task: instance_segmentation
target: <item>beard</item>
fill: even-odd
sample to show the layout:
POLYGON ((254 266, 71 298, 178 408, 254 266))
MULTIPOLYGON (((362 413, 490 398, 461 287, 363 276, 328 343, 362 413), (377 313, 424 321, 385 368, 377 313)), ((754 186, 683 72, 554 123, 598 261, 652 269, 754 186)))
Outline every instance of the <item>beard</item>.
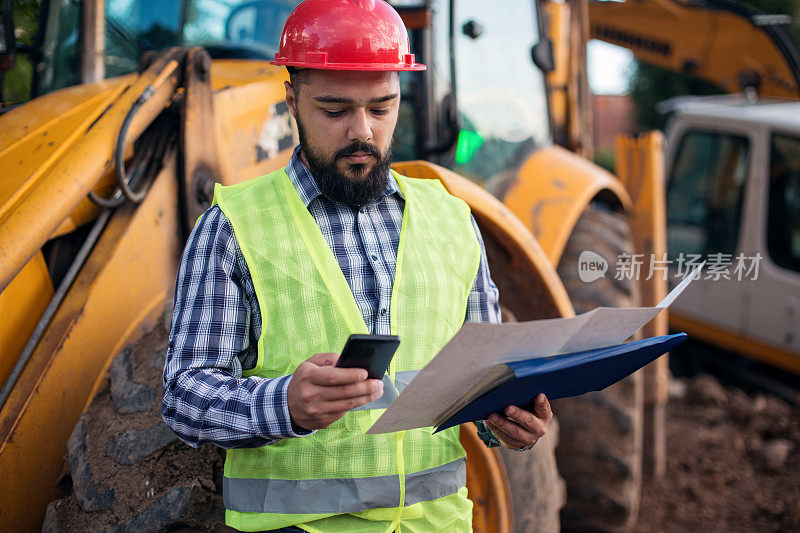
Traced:
POLYGON ((391 144, 383 155, 378 147, 366 142, 355 140, 336 152, 332 158, 327 158, 313 149, 308 143, 305 129, 298 115, 297 124, 301 150, 309 166, 309 169, 321 192, 330 199, 352 206, 359 207, 378 200, 382 197, 387 185, 392 152, 391 144), (343 158, 358 152, 369 154, 378 161, 367 171, 367 164, 356 164, 346 163, 353 177, 346 176, 339 171, 337 164, 343 158))

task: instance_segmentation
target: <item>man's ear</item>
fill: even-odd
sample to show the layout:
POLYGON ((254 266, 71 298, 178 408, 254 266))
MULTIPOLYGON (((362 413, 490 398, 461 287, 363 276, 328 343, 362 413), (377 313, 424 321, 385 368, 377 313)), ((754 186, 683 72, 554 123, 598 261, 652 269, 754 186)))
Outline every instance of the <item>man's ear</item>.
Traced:
POLYGON ((296 95, 294 89, 289 81, 284 82, 286 93, 285 100, 288 108, 292 116, 296 119, 296 95))

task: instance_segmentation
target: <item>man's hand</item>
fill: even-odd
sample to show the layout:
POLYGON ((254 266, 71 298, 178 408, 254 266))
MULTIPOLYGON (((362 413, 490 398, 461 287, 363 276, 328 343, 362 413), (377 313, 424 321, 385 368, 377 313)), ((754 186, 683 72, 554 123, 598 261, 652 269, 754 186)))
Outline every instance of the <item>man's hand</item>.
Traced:
POLYGON ((545 435, 547 427, 553 416, 550 404, 545 395, 540 393, 535 399, 533 412, 526 411, 514 406, 508 406, 505 410, 505 418, 496 413, 491 415, 486 422, 488 426, 506 448, 515 449, 534 445, 541 436, 545 435))
POLYGON ((335 366, 340 354, 333 353, 315 354, 296 368, 287 390, 287 401, 291 419, 293 424, 307 430, 324 429, 343 416, 349 410, 366 404, 381 397, 383 393, 383 384, 380 380, 367 378, 367 371, 359 368, 339 368, 335 366))

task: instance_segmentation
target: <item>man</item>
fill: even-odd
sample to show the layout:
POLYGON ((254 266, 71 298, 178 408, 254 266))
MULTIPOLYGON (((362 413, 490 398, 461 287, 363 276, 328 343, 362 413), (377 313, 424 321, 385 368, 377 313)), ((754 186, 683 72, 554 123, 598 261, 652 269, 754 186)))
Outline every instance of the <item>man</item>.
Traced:
MULTIPOLYGON (((172 329, 164 376, 165 390, 162 412, 166 423, 190 446, 211 442, 228 449, 224 479, 226 523, 240 530, 331 531, 463 531, 471 529, 471 502, 466 498, 464 456, 456 427, 433 435, 432 427, 378 436, 364 433, 382 412, 383 381, 367 378, 366 370, 337 368, 338 353, 350 333, 398 334, 402 340, 388 373, 398 385, 425 365, 467 320, 499 322, 497 291, 490 279, 481 237, 465 203, 447 194, 438 181, 411 179, 392 173, 389 164, 400 99, 398 70, 424 70, 408 52, 408 38, 398 14, 383 1, 309 0, 298 6, 286 22, 276 63, 291 68, 285 100, 298 125, 300 143, 286 169, 230 187, 217 187, 214 203, 191 234, 179 269, 172 329)), ((540 394, 533 413, 509 406, 504 416, 493 415, 486 424, 507 448, 528 449, 543 434, 552 415, 546 398, 540 394)), ((495 440, 481 422, 485 442, 495 440)))

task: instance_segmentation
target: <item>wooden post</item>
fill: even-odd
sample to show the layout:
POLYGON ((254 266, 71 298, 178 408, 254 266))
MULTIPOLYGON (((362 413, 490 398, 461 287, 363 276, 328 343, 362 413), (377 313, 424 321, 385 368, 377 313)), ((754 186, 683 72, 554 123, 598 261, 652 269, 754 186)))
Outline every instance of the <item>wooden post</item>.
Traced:
MULTIPOLYGON (((639 279, 642 306, 654 306, 667 294, 666 214, 664 182, 663 135, 655 130, 635 137, 623 135, 617 137, 615 158, 617 175, 630 193, 634 205, 631 217, 636 254, 643 254, 639 279)), ((665 408, 668 397, 669 371, 667 354, 644 367, 645 399, 643 457, 643 471, 656 477, 664 476, 666 464, 665 408)), ((646 337, 668 334, 668 316, 665 310, 641 330, 646 337)))
POLYGON ((83 0, 83 24, 81 54, 81 83, 90 83, 102 80, 105 75, 104 55, 105 47, 105 2, 101 0, 83 0))

